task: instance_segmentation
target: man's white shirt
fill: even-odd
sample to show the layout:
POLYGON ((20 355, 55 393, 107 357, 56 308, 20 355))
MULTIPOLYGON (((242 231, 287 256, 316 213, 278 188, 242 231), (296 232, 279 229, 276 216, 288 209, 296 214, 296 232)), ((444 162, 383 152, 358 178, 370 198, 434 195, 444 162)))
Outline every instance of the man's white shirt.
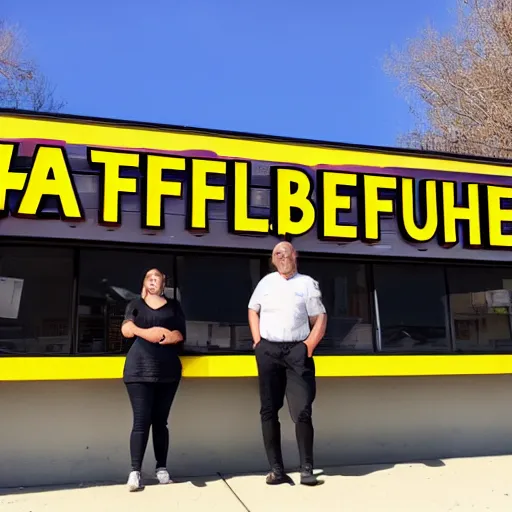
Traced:
POLYGON ((260 317, 260 336, 270 341, 280 342, 304 341, 310 333, 309 317, 316 316, 326 312, 318 283, 309 276, 297 273, 293 277, 286 279, 277 272, 273 272, 262 278, 256 287, 250 299, 248 308, 258 312, 260 317))

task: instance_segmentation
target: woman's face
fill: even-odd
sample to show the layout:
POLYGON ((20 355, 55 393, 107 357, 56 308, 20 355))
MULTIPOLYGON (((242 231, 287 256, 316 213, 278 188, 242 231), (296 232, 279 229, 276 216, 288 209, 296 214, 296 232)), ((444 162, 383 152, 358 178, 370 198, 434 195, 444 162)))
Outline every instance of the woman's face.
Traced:
POLYGON ((155 295, 159 295, 162 293, 164 286, 163 276, 161 272, 156 269, 151 269, 146 275, 144 281, 144 286, 149 294, 155 295))

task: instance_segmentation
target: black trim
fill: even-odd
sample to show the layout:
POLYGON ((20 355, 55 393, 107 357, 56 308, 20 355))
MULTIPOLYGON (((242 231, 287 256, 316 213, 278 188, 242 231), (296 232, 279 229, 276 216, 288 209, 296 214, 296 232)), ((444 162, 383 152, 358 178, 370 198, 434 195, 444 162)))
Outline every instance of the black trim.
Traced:
POLYGON ((172 259, 173 279, 173 298, 178 301, 177 293, 177 289, 178 291, 179 287, 178 268, 177 257, 175 253, 171 254, 172 259))
POLYGON ((71 306, 71 312, 70 316, 71 320, 71 348, 70 352, 73 356, 78 353, 78 334, 79 326, 78 317, 79 295, 80 269, 80 261, 81 253, 79 249, 75 248, 73 252, 73 269, 74 273, 73 278, 73 284, 71 306))
POLYGON ((454 324, 452 316, 451 305, 451 296, 449 283, 448 272, 449 266, 444 264, 443 269, 443 274, 444 282, 446 293, 446 312, 450 321, 448 326, 450 339, 450 345, 452 353, 457 353, 458 350, 456 346, 454 329, 453 326, 454 324))
MULTIPOLYGON (((370 263, 365 265, 365 273, 366 285, 368 297, 369 314, 370 320, 372 327, 372 344, 374 353, 382 353, 378 350, 377 341, 377 328, 376 321, 378 312, 377 310, 377 306, 375 302, 375 292, 374 269, 374 265, 370 263)), ((378 331, 381 331, 380 327, 378 331)))
MULTIPOLYGON (((151 243, 115 242, 96 240, 49 238, 48 237, 0 236, 0 244, 13 245, 42 245, 98 249, 121 250, 129 250, 139 252, 152 252, 187 253, 196 252, 231 255, 249 255, 271 257, 269 249, 235 248, 216 246, 180 245, 159 244, 155 242, 151 243)), ((301 259, 309 258, 322 259, 341 259, 345 261, 352 261, 362 263, 382 263, 424 264, 458 266, 483 266, 504 267, 512 265, 512 260, 483 260, 467 259, 434 258, 394 256, 387 255, 383 256, 372 254, 348 254, 343 253, 307 252, 299 250, 299 264, 301 259)))

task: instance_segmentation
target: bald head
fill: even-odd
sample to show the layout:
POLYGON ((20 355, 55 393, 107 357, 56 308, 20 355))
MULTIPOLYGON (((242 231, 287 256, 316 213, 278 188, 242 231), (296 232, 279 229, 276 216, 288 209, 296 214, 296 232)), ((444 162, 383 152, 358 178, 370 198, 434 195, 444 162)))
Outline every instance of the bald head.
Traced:
POLYGON ((272 254, 272 262, 277 269, 279 273, 285 277, 290 277, 296 273, 297 269, 297 254, 295 249, 291 243, 287 242, 279 242, 274 248, 272 254))

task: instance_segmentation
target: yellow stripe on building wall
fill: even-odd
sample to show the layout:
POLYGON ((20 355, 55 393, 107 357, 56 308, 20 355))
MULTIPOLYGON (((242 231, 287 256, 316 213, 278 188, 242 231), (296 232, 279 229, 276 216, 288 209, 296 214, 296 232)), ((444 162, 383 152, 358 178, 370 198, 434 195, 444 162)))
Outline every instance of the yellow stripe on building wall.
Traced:
MULTIPOLYGON (((484 375, 512 373, 512 355, 369 355, 367 356, 316 356, 315 361, 318 377, 421 376, 458 375, 484 375)), ((125 357, 121 356, 75 357, 0 357, 0 381, 78 380, 101 379, 120 379, 122 375, 125 357)), ((246 355, 214 356, 201 355, 182 357, 185 378, 253 377, 257 375, 256 365, 254 356, 246 355)))

